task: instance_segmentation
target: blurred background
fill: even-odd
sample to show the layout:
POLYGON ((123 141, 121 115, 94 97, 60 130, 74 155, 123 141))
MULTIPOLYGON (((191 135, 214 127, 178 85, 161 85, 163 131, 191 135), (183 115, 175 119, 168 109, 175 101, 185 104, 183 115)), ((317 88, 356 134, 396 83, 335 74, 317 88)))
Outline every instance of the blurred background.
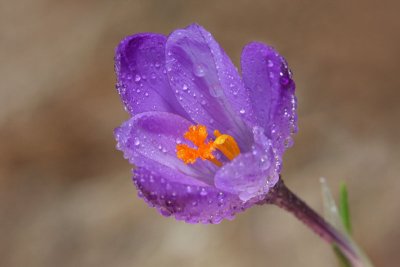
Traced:
POLYGON ((288 186, 318 211, 322 212, 319 177, 326 176, 336 196, 339 183, 343 180, 348 184, 355 239, 361 244, 377 266, 397 266, 399 261, 400 231, 398 224, 400 217, 400 124, 400 74, 399 1, 292 1, 288 0, 232 1, 165 1, 159 0, 137 1, 99 1, 1 0, 0 6, 0 266, 143 266, 238 266, 338 266, 329 246, 289 214, 272 206, 256 207, 241 214, 233 221, 225 221, 219 225, 190 225, 161 216, 137 197, 131 181, 130 165, 115 148, 113 129, 127 118, 114 87, 115 78, 113 68, 114 48, 124 36, 139 32, 159 32, 165 34, 196 21, 210 30, 237 65, 243 45, 253 40, 263 41, 276 47, 286 58, 294 73, 299 101, 299 132, 295 139, 295 146, 285 154, 283 175, 288 186))

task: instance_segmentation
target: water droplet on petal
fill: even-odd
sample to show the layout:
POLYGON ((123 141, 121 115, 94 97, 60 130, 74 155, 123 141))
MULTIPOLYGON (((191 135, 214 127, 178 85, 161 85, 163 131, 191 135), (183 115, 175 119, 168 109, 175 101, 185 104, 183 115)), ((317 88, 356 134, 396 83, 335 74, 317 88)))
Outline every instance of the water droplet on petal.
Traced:
POLYGON ((280 78, 280 84, 284 86, 285 86, 289 85, 290 81, 290 78, 284 76, 280 78))
POLYGON ((140 144, 140 140, 136 138, 134 141, 134 145, 137 146, 141 145, 140 144))
POLYGON ((200 192, 201 197, 202 196, 206 196, 208 194, 206 190, 203 188, 202 188, 200 192))
POLYGON ((136 74, 135 77, 135 82, 139 82, 141 79, 140 75, 136 74))
POLYGON ((196 64, 194 67, 194 72, 195 76, 200 77, 201 77, 205 76, 206 70, 206 66, 202 64, 196 64))
POLYGON ((263 155, 260 159, 260 163, 259 165, 261 170, 267 170, 270 166, 270 164, 269 159, 267 155, 263 155))
POLYGON ((245 109, 242 108, 239 112, 241 113, 239 114, 245 114, 245 109))
POLYGON ((188 88, 189 87, 185 84, 183 84, 182 90, 186 91, 188 88))
POLYGON ((224 94, 222 89, 220 85, 218 84, 210 86, 209 91, 211 95, 212 96, 217 98, 223 96, 223 94, 224 94))
POLYGON ((294 142, 292 138, 291 137, 287 137, 285 140, 284 144, 286 148, 288 148, 292 146, 293 146, 294 142))

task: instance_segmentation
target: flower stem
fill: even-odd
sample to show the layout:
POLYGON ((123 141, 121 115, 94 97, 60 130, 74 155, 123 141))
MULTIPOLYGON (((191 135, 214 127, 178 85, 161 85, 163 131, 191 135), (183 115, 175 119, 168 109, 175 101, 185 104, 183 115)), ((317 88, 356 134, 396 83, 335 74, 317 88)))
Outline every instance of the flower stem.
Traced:
POLYGON ((279 179, 278 183, 271 189, 265 203, 273 204, 291 213, 310 228, 324 240, 332 245, 336 245, 349 260, 353 267, 364 267, 351 245, 345 237, 327 222, 303 201, 286 187, 282 179, 279 179))

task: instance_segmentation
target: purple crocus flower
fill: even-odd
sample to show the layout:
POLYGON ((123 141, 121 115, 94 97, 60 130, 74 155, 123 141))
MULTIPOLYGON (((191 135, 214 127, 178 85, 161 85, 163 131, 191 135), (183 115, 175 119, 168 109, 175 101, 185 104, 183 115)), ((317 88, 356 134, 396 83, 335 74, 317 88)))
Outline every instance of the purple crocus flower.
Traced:
POLYGON ((265 200, 269 192, 279 181, 283 152, 293 144, 292 136, 297 130, 295 86, 285 59, 269 46, 256 42, 246 45, 241 56, 242 77, 229 58, 210 33, 196 23, 185 28, 176 30, 168 36, 152 33, 143 33, 125 37, 116 49, 115 68, 117 79, 117 89, 131 118, 114 131, 118 147, 133 166, 133 179, 141 197, 165 216, 174 215, 177 219, 192 223, 219 223, 223 218, 232 219, 235 214, 265 200))

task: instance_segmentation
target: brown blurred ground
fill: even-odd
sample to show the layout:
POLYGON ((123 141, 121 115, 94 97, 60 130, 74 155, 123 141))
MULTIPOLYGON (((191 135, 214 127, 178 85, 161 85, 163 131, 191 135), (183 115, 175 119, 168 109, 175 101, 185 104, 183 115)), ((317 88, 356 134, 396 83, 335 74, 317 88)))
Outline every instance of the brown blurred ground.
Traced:
POLYGON ((53 1, 39 0, 3 1, 0 7, 0 266, 241 266, 337 266, 329 246, 289 215, 273 207, 253 208, 232 221, 215 226, 189 225, 161 217, 137 198, 130 179, 130 166, 114 148, 112 130, 127 118, 114 88, 113 58, 114 46, 126 35, 142 31, 166 33, 196 21, 209 29, 237 64, 243 44, 252 40, 268 42, 284 54, 292 67, 298 87, 300 132, 296 138, 296 145, 285 155, 284 176, 289 186, 320 212, 321 204, 318 177, 325 176, 336 189, 339 181, 345 179, 349 186, 355 236, 378 266, 398 266, 400 239, 398 223, 400 219, 400 145, 399 141, 400 93, 400 26, 398 1, 191 1, 53 1))

